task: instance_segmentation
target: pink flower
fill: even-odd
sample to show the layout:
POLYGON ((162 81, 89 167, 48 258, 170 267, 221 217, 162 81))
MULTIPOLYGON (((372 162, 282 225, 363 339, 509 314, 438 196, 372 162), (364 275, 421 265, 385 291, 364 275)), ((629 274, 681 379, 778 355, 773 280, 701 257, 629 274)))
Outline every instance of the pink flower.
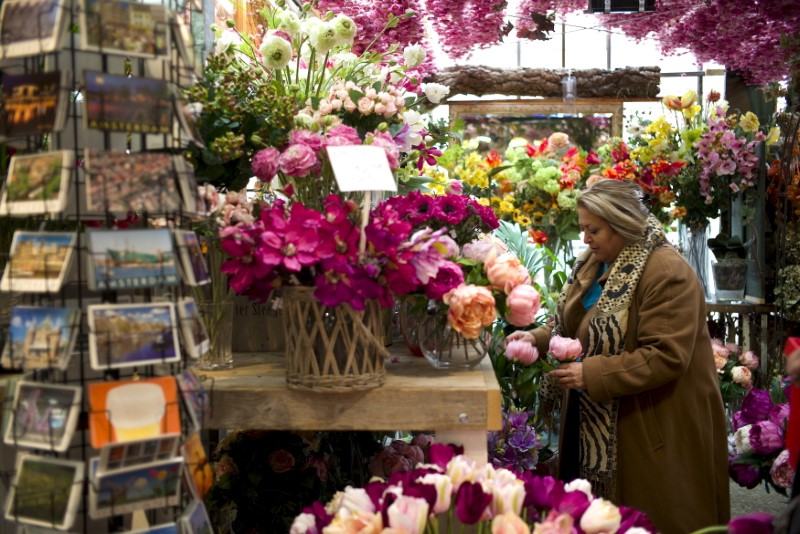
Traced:
POLYGON ((733 382, 739 384, 748 389, 752 388, 753 385, 752 380, 752 375, 751 371, 747 367, 741 366, 736 366, 731 369, 731 373, 733 382))
POLYGON ((777 487, 787 488, 791 487, 795 474, 789 462, 789 453, 788 449, 784 449, 774 460, 770 469, 770 476, 777 487))
POLYGON ((327 133, 327 145, 332 146, 361 145, 362 141, 356 129, 348 125, 340 124, 329 129, 327 133))
POLYGON ((515 326, 523 327, 533 323, 536 315, 540 307, 540 295, 536 289, 530 284, 525 284, 514 287, 508 295, 506 301, 508 312, 506 316, 507 321, 515 326))
POLYGON ((278 161, 281 171, 288 176, 293 177, 303 177, 309 174, 312 169, 316 166, 318 162, 316 154, 309 146, 302 144, 295 144, 290 146, 279 156, 278 161))
POLYGON ((544 521, 536 524, 534 528, 537 534, 571 534, 575 532, 574 524, 574 520, 568 512, 560 513, 555 510, 551 510, 544 521))
POLYGON ((325 146, 325 142, 322 137, 318 134, 309 130, 293 130, 290 135, 289 143, 290 145, 299 144, 305 145, 312 149, 314 152, 318 152, 325 146))
POLYGON ((751 350, 747 350, 740 355, 738 361, 743 365, 752 371, 757 369, 759 364, 759 359, 757 355, 751 350))
POLYGON ((491 534, 529 534, 530 530, 526 523, 516 514, 511 512, 506 512, 506 513, 493 517, 491 524, 491 534))
POLYGON ((514 255, 510 253, 505 253, 493 259, 490 254, 485 265, 487 277, 490 283, 494 288, 508 293, 518 285, 530 283, 530 275, 527 270, 521 265, 519 259, 514 255))
POLYGON ((464 283, 463 270, 457 264, 448 261, 439 265, 439 267, 435 277, 430 279, 425 287, 425 295, 430 299, 437 300, 441 300, 446 293, 464 283))
POLYGON ((408 534, 422 534, 425 530, 425 526, 427 522, 429 510, 429 506, 426 500, 421 498, 401 495, 389 506, 386 512, 389 527, 401 529, 408 534))
POLYGON ((523 340, 516 340, 510 342, 507 344, 505 354, 507 359, 513 361, 518 361, 525 365, 530 365, 538 360, 538 351, 536 347, 530 343, 523 340))
POLYGON ((276 148, 272 147, 268 147, 259 151, 254 157, 251 164, 253 174, 260 180, 266 182, 272 179, 279 169, 278 159, 281 153, 276 148))
POLYGON ((548 352, 553 356, 553 358, 560 362, 569 362, 577 360, 582 355, 583 351, 580 341, 576 339, 569 338, 558 336, 553 336, 550 341, 548 352))
POLYGON ((449 305, 448 316, 448 321, 451 327, 468 339, 476 339, 480 334, 481 329, 490 326, 496 318, 495 300, 490 290, 485 287, 470 284, 460 286, 451 291, 444 296, 445 303, 449 305))
POLYGON ((385 150, 390 169, 397 169, 399 165, 399 151, 394 141, 389 133, 385 132, 377 132, 372 137, 372 145, 379 146, 385 150))

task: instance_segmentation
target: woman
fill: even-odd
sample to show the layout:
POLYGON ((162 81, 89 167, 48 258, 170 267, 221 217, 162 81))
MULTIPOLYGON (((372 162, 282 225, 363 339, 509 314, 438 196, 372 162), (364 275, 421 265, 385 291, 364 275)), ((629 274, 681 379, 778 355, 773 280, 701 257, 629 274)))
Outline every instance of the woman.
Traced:
POLYGON ((594 492, 616 503, 646 512, 661 534, 684 534, 709 525, 726 524, 730 516, 727 465, 726 422, 706 319, 704 293, 697 277, 681 255, 667 242, 661 224, 642 206, 640 189, 628 181, 602 180, 580 195, 577 208, 580 227, 589 249, 576 260, 575 266, 559 297, 554 326, 539 328, 526 335, 541 351, 547 351, 551 335, 580 339, 584 351, 582 361, 561 364, 547 376, 563 391, 559 476, 563 481, 581 477, 592 482, 594 492))

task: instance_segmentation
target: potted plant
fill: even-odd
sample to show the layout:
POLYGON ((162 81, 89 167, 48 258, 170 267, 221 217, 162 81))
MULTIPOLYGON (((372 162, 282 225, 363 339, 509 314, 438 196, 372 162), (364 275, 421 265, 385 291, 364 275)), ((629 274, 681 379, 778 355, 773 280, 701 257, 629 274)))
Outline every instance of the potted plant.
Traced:
POLYGON ((715 237, 707 240, 707 244, 716 259, 712 264, 712 269, 716 286, 716 294, 717 300, 741 300, 744 296, 747 271, 746 246, 740 236, 732 236, 721 232, 715 237))

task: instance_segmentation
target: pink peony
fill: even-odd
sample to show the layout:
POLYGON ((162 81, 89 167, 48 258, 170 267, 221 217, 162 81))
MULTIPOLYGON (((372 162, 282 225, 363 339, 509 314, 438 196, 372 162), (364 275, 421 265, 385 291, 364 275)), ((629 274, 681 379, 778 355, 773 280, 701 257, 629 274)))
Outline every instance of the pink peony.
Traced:
POLYGON ((464 283, 463 270, 457 264, 448 261, 439 265, 436 275, 429 279, 425 287, 425 295, 430 299, 437 300, 441 300, 446 293, 464 283))
POLYGON ((579 340, 575 339, 558 336, 553 336, 550 341, 548 351, 556 361, 561 362, 569 362, 577 360, 583 352, 583 349, 579 340))
POLYGON ((303 177, 309 174, 312 169, 316 166, 318 162, 316 154, 309 146, 302 144, 295 144, 290 146, 279 156, 278 161, 281 171, 288 176, 293 177, 303 177))
POLYGON ((508 360, 517 361, 525 365, 530 365, 537 361, 539 356, 537 348, 532 344, 522 340, 516 340, 508 343, 506 347, 505 355, 508 360))
POLYGON ((470 284, 460 286, 445 294, 444 299, 445 303, 449 305, 448 316, 448 321, 451 327, 468 339, 476 339, 480 334, 481 329, 490 326, 496 318, 495 300, 490 290, 485 287, 470 284))
POLYGON ((751 350, 747 350, 740 355, 738 361, 743 365, 752 371, 757 369, 759 364, 759 359, 757 355, 751 350))
POLYGON ((260 180, 266 182, 271 180, 275 175, 279 168, 279 164, 278 160, 280 153, 275 147, 268 147, 259 151, 254 157, 251 164, 253 174, 260 180))
POLYGON ((731 373, 733 382, 737 383, 748 389, 752 388, 753 384, 752 376, 752 372, 747 367, 741 366, 736 366, 731 369, 731 373))
POLYGON ((540 307, 541 301, 540 295, 536 289, 529 284, 515 286, 507 296, 506 303, 508 310, 506 318, 511 325, 522 327, 532 324, 540 307))
POLYGON ((312 149, 315 152, 319 152, 325 145, 324 139, 318 134, 309 130, 293 130, 290 135, 289 143, 290 145, 299 144, 305 145, 312 149))
POLYGON ((789 462, 789 453, 788 449, 784 449, 774 460, 770 469, 770 475, 776 486, 783 488, 791 488, 795 473, 789 462))
POLYGON ((359 145, 363 143, 356 129, 348 125, 340 124, 329 129, 327 133, 327 144, 331 146, 354 145, 359 145))
POLYGON ((494 257, 490 254, 485 265, 487 277, 493 288, 509 293, 516 286, 530 283, 530 276, 527 270, 521 264, 518 258, 510 252, 499 256, 494 257))

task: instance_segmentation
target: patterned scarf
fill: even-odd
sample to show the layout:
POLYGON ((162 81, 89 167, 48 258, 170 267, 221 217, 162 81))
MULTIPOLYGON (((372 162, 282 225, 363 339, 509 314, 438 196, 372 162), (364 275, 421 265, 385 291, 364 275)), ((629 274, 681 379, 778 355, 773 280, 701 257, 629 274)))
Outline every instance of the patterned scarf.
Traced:
MULTIPOLYGON (((585 358, 600 355, 617 355, 624 350, 626 343, 626 334, 629 310, 639 280, 650 253, 665 242, 666 238, 660 222, 652 214, 648 219, 642 242, 626 245, 610 267, 608 276, 589 322, 588 344, 585 348, 585 358)), ((585 390, 580 390, 580 423, 579 428, 580 476, 591 482, 594 493, 608 499, 615 498, 616 454, 616 432, 619 403, 618 398, 608 402, 593 402, 585 390)), ((559 298, 553 335, 565 336, 560 319, 563 313, 567 295, 576 275, 590 257, 591 251, 587 250, 576 262, 571 275, 565 284, 559 298)))

